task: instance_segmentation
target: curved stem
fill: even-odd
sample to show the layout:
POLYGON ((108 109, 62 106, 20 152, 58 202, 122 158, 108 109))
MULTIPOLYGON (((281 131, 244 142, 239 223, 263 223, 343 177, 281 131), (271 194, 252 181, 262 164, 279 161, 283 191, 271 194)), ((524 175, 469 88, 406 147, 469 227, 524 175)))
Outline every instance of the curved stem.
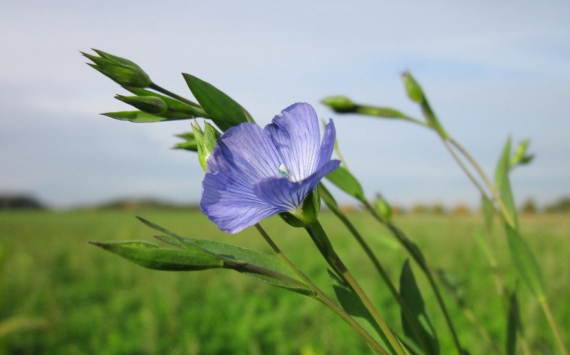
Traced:
POLYGON ((555 335, 556 340, 559 348, 560 348, 561 354, 566 355, 568 355, 568 351, 563 341, 558 327, 553 317, 549 306, 547 301, 545 299, 541 299, 540 303, 546 316, 551 327, 555 335))
MULTIPOLYGON (((405 355, 405 351, 388 326, 378 312, 364 291, 335 251, 331 248, 328 253, 323 255, 342 276, 360 299, 368 310, 382 331, 397 354, 405 355)), ((328 237, 320 224, 318 220, 305 228, 313 240, 318 246, 321 240, 328 240, 328 237)))
POLYGON ((472 174, 461 160, 457 154, 453 150, 448 140, 444 139, 443 142, 446 148, 452 156, 457 163, 461 168, 476 187, 480 192, 483 195, 487 196, 487 193, 472 174))
POLYGON ((457 334, 446 306, 444 302, 438 287, 435 282, 431 268, 423 256, 416 247, 403 232, 390 222, 386 220, 376 212, 367 200, 363 199, 361 201, 365 206, 378 221, 387 227, 398 240, 405 248, 418 264, 428 279, 428 281, 436 296, 436 298, 444 316, 449 329, 451 333, 457 350, 459 355, 464 354, 457 334))
POLYGON ((474 167, 485 183, 490 191, 497 202, 499 206, 506 223, 514 229, 516 229, 515 224, 507 210, 494 184, 492 183, 476 160, 470 155, 470 153, 451 137, 448 140, 454 147, 458 149, 461 153, 470 163, 474 167))
POLYGON ((315 293, 315 298, 328 307, 340 317, 360 335, 375 352, 381 355, 390 355, 368 332, 345 311, 332 300, 323 292, 301 271, 292 263, 273 241, 259 223, 254 226, 274 251, 298 277, 306 283, 315 293))
POLYGON ((397 301, 404 316, 410 325, 414 334, 422 345, 422 348, 427 349, 428 347, 426 340, 420 330, 420 327, 417 321, 413 316, 408 306, 404 301, 389 277, 386 271, 366 241, 346 216, 337 208, 333 208, 329 207, 332 211, 341 221, 347 228, 357 241, 373 264, 392 294, 392 295, 397 301))

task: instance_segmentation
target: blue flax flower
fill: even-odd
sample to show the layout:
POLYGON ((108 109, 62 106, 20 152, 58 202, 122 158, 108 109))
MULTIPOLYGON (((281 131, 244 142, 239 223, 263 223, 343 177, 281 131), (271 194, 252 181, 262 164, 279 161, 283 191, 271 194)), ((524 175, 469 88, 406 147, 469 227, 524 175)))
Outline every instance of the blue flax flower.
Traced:
POLYGON ((336 133, 332 119, 326 126, 322 143, 317 115, 313 107, 305 103, 298 103, 288 107, 273 119, 264 129, 253 123, 242 123, 227 130, 219 139, 207 162, 207 172, 203 182, 203 190, 200 205, 202 212, 222 230, 233 234, 257 223, 262 219, 281 213, 298 214, 307 195, 313 191, 324 176, 337 168, 341 161, 331 159, 336 133))

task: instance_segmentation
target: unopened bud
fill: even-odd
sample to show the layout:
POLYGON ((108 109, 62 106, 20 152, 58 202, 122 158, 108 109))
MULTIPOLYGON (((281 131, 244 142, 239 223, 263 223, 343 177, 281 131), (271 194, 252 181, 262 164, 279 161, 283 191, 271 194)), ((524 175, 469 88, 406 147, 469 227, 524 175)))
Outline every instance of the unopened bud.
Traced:
POLYGON ((142 111, 152 114, 156 115, 160 115, 164 113, 168 110, 168 106, 163 100, 158 97, 146 96, 128 96, 116 95, 115 98, 136 108, 142 111))
POLYGON ((410 99, 415 102, 420 103, 424 102, 424 94, 422 89, 418 82, 417 82, 409 71, 407 71, 402 74, 402 78, 405 88, 407 94, 410 99))
POLYGON ((322 100, 322 103, 328 106, 336 112, 342 113, 346 113, 355 112, 357 107, 348 97, 342 96, 331 96, 322 100))
POLYGON ((152 82, 148 75, 136 64, 129 60, 109 54, 105 52, 96 49, 92 49, 100 56, 91 55, 86 53, 81 53, 93 62, 93 64, 89 63, 89 65, 114 81, 121 85, 139 88, 149 87, 152 83, 152 82))
POLYGON ((375 207, 378 214, 379 214, 388 221, 391 219, 392 215, 392 208, 390 204, 380 195, 378 195, 376 200, 375 203, 375 207))

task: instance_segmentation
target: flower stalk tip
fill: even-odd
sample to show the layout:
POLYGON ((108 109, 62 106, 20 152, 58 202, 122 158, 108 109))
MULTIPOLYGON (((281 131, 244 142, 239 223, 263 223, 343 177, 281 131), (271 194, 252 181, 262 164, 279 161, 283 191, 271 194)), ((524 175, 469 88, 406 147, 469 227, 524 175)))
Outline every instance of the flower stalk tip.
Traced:
POLYGON ((83 56, 91 60, 94 63, 87 63, 92 67, 111 79, 120 85, 138 88, 145 88, 150 86, 152 82, 149 76, 138 65, 131 61, 120 57, 115 56, 97 49, 93 49, 99 56, 92 55, 87 53, 81 52, 83 56))

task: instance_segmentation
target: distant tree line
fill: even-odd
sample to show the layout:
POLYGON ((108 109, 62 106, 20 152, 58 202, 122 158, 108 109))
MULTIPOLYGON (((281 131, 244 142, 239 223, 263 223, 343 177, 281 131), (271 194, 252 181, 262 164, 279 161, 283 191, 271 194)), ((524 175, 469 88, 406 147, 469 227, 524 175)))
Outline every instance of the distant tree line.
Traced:
POLYGON ((0 210, 37 210, 46 209, 45 205, 35 198, 27 195, 0 195, 0 210))

